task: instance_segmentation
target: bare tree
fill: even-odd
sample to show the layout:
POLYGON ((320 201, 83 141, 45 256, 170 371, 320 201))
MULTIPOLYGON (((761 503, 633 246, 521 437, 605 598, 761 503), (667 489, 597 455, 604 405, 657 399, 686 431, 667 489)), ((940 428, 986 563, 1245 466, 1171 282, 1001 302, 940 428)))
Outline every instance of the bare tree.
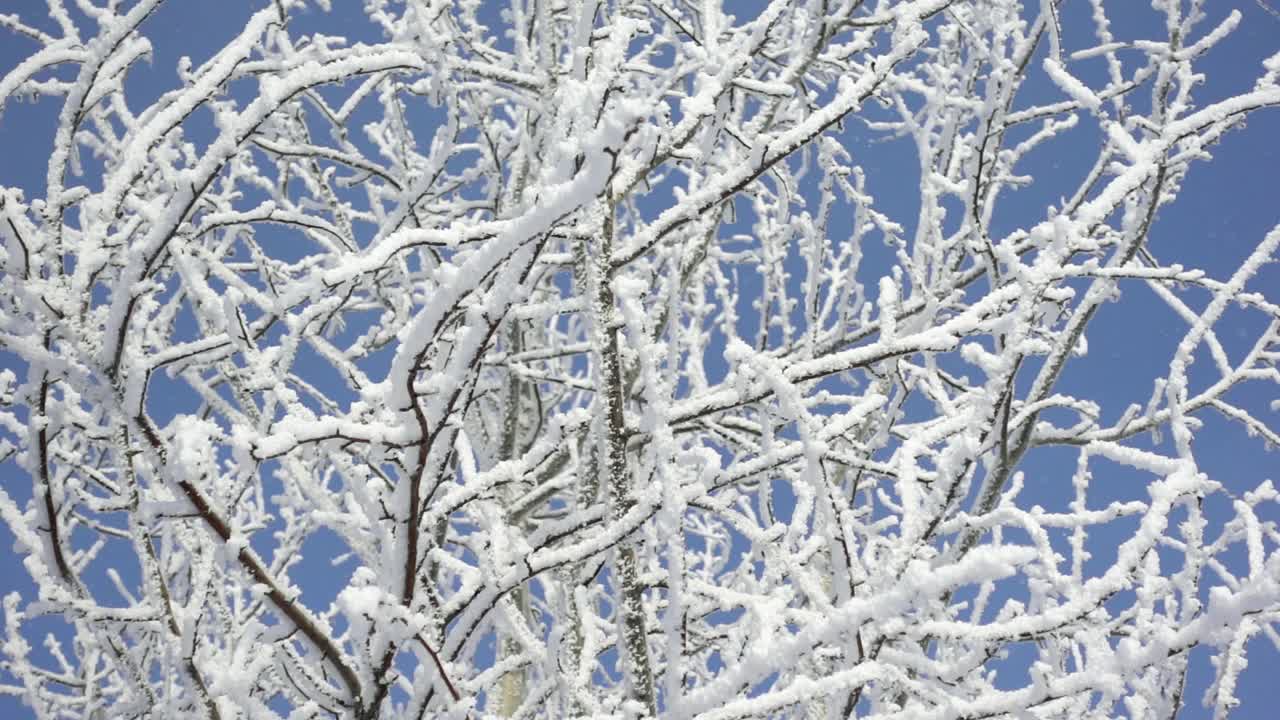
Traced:
POLYGON ((299 27, 328 9, 326 0, 265 0, 236 37, 203 63, 180 62, 175 86, 147 106, 128 100, 125 77, 150 51, 147 20, 161 0, 49 0, 52 33, 17 15, 0 16, 4 31, 34 38, 40 48, 0 79, 0 111, 27 95, 61 102, 42 198, 0 186, 0 340, 12 369, 0 372, 0 452, 7 476, 0 509, 39 595, 4 599, 3 692, 20 695, 41 718, 602 716, 882 718, 1173 717, 1188 700, 1188 652, 1205 645, 1217 659, 1204 699, 1220 718, 1232 708, 1251 638, 1280 645, 1280 560, 1272 483, 1233 495, 1197 464, 1196 429, 1210 412, 1273 444, 1280 434, 1232 389, 1277 398, 1280 305, 1248 284, 1280 244, 1274 229, 1228 278, 1160 261, 1151 223, 1214 143, 1256 110, 1280 104, 1280 53, 1268 60, 1249 91, 1214 102, 1197 101, 1197 61, 1238 25, 1238 12, 1212 26, 1201 0, 1152 0, 1165 38, 1113 37, 1104 0, 776 0, 735 18, 734 2, 515 0, 500 13, 442 0, 367 0, 367 18, 385 40, 363 45, 299 27), (1183 339, 1145 404, 1108 420, 1095 398, 1061 384, 1101 307, 1127 285, 1146 285, 1185 322, 1183 339), (918 162, 917 216, 887 211, 852 139, 905 142, 918 162), (348 582, 332 603, 309 603, 302 546, 323 532, 340 537, 348 582), (1014 188, 1035 184, 1062 199, 1011 233, 993 223, 1014 188), (1088 173, 1025 174, 1028 154, 1062 143, 1093 160, 1088 173), (1242 353, 1225 349, 1214 324, 1232 307, 1266 319, 1242 353), (1144 479, 1132 501, 1098 502, 1092 491, 1123 467, 1144 479), (64 619, 43 660, 32 650, 29 623, 44 615, 64 619), (1059 508, 1023 496, 1027 472, 1071 497, 1059 508), (1073 466, 1036 464, 1043 448, 1074 452, 1073 466), (1063 29, 1068 4, 1091 32, 1063 29), (1205 509, 1222 497, 1229 518, 1205 509))

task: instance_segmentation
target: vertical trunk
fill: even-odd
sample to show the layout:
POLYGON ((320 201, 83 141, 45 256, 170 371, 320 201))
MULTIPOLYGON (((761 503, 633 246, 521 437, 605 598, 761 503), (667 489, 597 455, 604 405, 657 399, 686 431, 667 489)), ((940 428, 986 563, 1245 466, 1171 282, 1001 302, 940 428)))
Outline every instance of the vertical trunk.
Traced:
MULTIPOLYGON (((508 378, 506 408, 499 461, 509 460, 516 455, 520 431, 524 383, 516 373, 510 372, 508 378)), ((512 717, 520 707, 526 693, 526 668, 520 668, 507 673, 499 680, 497 711, 498 717, 512 717)), ((513 632, 502 637, 498 650, 500 660, 520 654, 522 647, 513 632)), ((523 617, 527 616, 529 603, 526 588, 522 586, 515 589, 512 594, 514 609, 523 617)), ((523 345, 519 325, 513 321, 510 327, 508 344, 512 353, 519 353, 523 345)), ((521 488, 507 488, 506 497, 509 504, 521 495, 521 488)))
MULTIPOLYGON (((635 504, 630 473, 627 463, 624 407, 625 399, 610 262, 613 240, 613 203, 605 202, 600 244, 593 256, 586 259, 588 287, 592 303, 592 343, 595 356, 598 399, 603 404, 604 416, 597 444, 601 451, 600 455, 611 520, 618 520, 627 514, 635 504)), ((614 575, 618 587, 617 610, 620 658, 629 684, 629 697, 644 706, 649 715, 656 715, 656 703, 649 657, 638 558, 632 541, 626 540, 614 550, 614 575)))
MULTIPOLYGON (((522 704, 526 694, 526 681, 527 669, 522 667, 504 674, 499 682, 497 717, 513 717, 522 704)), ((522 650, 521 642, 511 634, 507 634, 502 639, 499 650, 500 660, 520 654, 522 650)), ((528 596, 525 587, 514 590, 512 602, 516 611, 523 617, 527 617, 529 610, 528 596)))

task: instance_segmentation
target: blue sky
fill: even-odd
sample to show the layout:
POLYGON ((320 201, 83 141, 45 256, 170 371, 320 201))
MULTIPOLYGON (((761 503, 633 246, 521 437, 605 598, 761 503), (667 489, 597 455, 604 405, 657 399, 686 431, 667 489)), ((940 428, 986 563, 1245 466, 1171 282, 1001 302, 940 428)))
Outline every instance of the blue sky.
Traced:
MULTIPOLYGON (((1213 151, 1213 161, 1197 165, 1185 181, 1177 203, 1162 210, 1151 234, 1151 248, 1159 259, 1203 268, 1216 277, 1226 277, 1280 219, 1280 108, 1254 114, 1247 127, 1230 134, 1213 151)), ((1186 328, 1143 286, 1127 287, 1122 301, 1108 305, 1091 326, 1089 355, 1073 363, 1061 386, 1103 404, 1104 419, 1115 418, 1131 402, 1146 403, 1152 379, 1167 373, 1169 358, 1186 328)), ((263 4, 244 0, 170 0, 144 27, 154 46, 154 58, 130 74, 129 91, 134 109, 176 84, 176 58, 189 54, 197 64, 238 31, 244 18, 263 4)), ((1239 30, 1207 55, 1199 68, 1208 78, 1196 97, 1202 101, 1214 100, 1249 88, 1259 71, 1262 59, 1280 50, 1280 20, 1264 11, 1255 0, 1209 2, 1206 29, 1234 8, 1245 16, 1239 30)), ((7 105, 0 120, 0 185, 23 188, 29 198, 41 196, 58 103, 48 99, 7 105)), ((1203 470, 1236 493, 1251 489, 1265 478, 1277 478, 1278 455, 1215 416, 1205 416, 1206 423, 1196 439, 1203 470)), ((913 149, 900 143, 868 143, 852 129, 848 140, 867 170, 869 183, 883 210, 907 226, 915 216, 915 186, 913 149)), ((1271 718, 1280 693, 1274 678, 1280 654, 1262 638, 1251 644, 1251 662, 1241 681, 1242 706, 1234 718, 1271 718)), ((1028 497, 1040 497, 1047 506, 1057 501, 1074 468, 1074 454, 1049 448, 1028 459, 1028 497)), ((1097 135, 1084 126, 1052 151, 1031 156, 1025 171, 1038 177, 1058 173, 1078 175, 1097 135)), ((330 567, 321 544, 294 577, 321 598, 334 595, 346 576, 330 567)), ((1117 35, 1156 34, 1155 15, 1142 0, 1122 0, 1110 4, 1117 35)), ((1033 186, 1006 199, 1005 230, 1042 218, 1045 206, 1055 200, 1033 186)), ((336 34, 369 27, 352 21, 359 13, 359 3, 336 0, 334 14, 299 17, 294 29, 317 28, 336 34)), ((1229 352, 1237 352, 1259 326, 1259 318, 1239 310, 1228 315, 1218 329, 1229 352)), ((1141 475, 1116 471, 1099 490, 1098 502, 1144 495, 1141 475)), ((35 49, 29 39, 0 33, 0 76, 35 49)), ((0 593, 31 590, 16 556, 0 553, 0 593)), ((1233 397, 1263 417, 1273 416, 1265 407, 1275 396, 1274 387, 1241 387, 1233 397)), ((28 22, 44 27, 42 3, 29 0, 0 0, 0 12, 17 12, 28 22)), ((29 479, 15 472, 11 463, 0 469, 0 481, 11 495, 23 499, 30 496, 29 479)), ((1280 298, 1280 267, 1271 264, 1249 288, 1280 298)), ((24 717, 27 711, 10 698, 0 696, 0 717, 24 717)), ((1181 717, 1207 717, 1194 695, 1181 717)), ((1198 677, 1203 684, 1207 653, 1195 654, 1198 677)), ((1092 539, 1100 548, 1125 539, 1105 536, 1092 539)), ((0 368, 12 365, 15 359, 0 348, 0 368)), ((1067 14, 1066 25, 1069 40, 1079 16, 1067 14)), ((0 529, 0 545, 11 547, 9 531, 0 529)), ((742 3, 742 15, 751 15, 756 2, 742 3)), ((180 400, 166 409, 171 413, 181 410, 180 400)), ((55 630, 58 621, 48 619, 42 625, 55 630)), ((1069 7, 1082 5, 1084 0, 1066 0, 1069 7)), ((1075 26, 1078 36, 1089 29, 1075 26)))

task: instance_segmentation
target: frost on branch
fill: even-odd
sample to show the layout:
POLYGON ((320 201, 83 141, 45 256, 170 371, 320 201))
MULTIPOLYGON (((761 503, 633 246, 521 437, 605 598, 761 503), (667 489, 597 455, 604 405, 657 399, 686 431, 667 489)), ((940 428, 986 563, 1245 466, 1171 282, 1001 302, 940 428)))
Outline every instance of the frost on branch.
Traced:
POLYGON ((326 3, 265 2, 213 56, 186 60, 151 105, 127 96, 129 72, 151 57, 159 1, 50 3, 48 18, 0 15, 0 32, 29 51, 0 77, 0 121, 47 110, 52 150, 35 194, 0 185, 1 517, 32 586, 4 598, 0 688, 43 717, 805 717, 822 718, 1165 717, 1201 701, 1219 718, 1238 705, 1250 648, 1280 644, 1278 493, 1268 477, 1215 477, 1196 438, 1209 421, 1274 445, 1280 308, 1258 280, 1277 256, 1278 227, 1228 273, 1173 265, 1153 221, 1229 130, 1280 101, 1276 56, 1237 95, 1205 102, 1199 61, 1241 23, 1211 3, 1138 3, 1165 36, 1118 37, 1108 19, 1124 2, 950 0, 719 3, 518 0, 498 11, 485 3, 367 1, 359 34, 326 3), (1066 373, 1088 358, 1090 324, 1135 287, 1161 301, 1180 341, 1133 406, 1113 413, 1105 390, 1066 373), (1030 173, 1042 151, 1087 159, 1084 172, 1030 173), (906 147, 908 163, 886 173, 869 147, 906 147), (1030 187, 1058 200, 1031 218, 1015 191, 1030 187), (1228 313, 1248 313, 1253 335, 1220 332, 1228 313), (1213 658, 1208 673, 1191 666, 1193 648, 1213 658))

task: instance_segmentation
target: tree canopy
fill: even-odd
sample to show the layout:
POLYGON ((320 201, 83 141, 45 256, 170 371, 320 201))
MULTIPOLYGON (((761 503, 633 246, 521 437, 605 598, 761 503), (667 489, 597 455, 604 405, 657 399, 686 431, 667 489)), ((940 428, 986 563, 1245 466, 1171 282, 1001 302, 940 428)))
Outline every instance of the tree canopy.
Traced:
POLYGON ((328 0, 265 0, 212 57, 181 60, 162 91, 141 93, 129 75, 151 58, 157 0, 48 0, 48 18, 0 15, 0 32, 28 40, 33 51, 0 78, 1 123, 25 100, 58 105, 51 153, 39 196, 0 184, 0 469, 0 513, 36 591, 5 597, 0 686, 44 718, 803 717, 809 718, 1172 717, 1189 704, 1228 714, 1250 647, 1280 644, 1279 493, 1265 476, 1227 482, 1201 467, 1197 434, 1211 415, 1261 443, 1278 443, 1280 300, 1257 280, 1277 258, 1278 225, 1225 276, 1165 256, 1151 226, 1225 134, 1280 103, 1280 44, 1239 93, 1219 94, 1198 63, 1237 29, 1242 15, 1199 0, 1154 0, 1143 8, 1163 35, 1125 36, 1108 20, 1126 0, 774 0, 757 6, 678 0, 514 0, 508 3, 366 0, 360 25, 327 24, 328 0), (1110 413, 1103 382, 1065 383, 1067 369, 1089 353, 1090 323, 1136 287, 1179 318, 1177 346, 1137 403, 1110 413), (877 142, 906 146, 905 163, 873 168, 877 142), (1081 171, 1036 166, 1038 153, 1071 153, 1081 171), (1200 686, 1188 679, 1192 649, 1215 658, 1200 686), (1227 337, 1220 321, 1234 311, 1253 318, 1227 337), (298 569, 318 553, 336 580, 298 569), (1028 208, 1023 188, 1049 200, 1028 208))

